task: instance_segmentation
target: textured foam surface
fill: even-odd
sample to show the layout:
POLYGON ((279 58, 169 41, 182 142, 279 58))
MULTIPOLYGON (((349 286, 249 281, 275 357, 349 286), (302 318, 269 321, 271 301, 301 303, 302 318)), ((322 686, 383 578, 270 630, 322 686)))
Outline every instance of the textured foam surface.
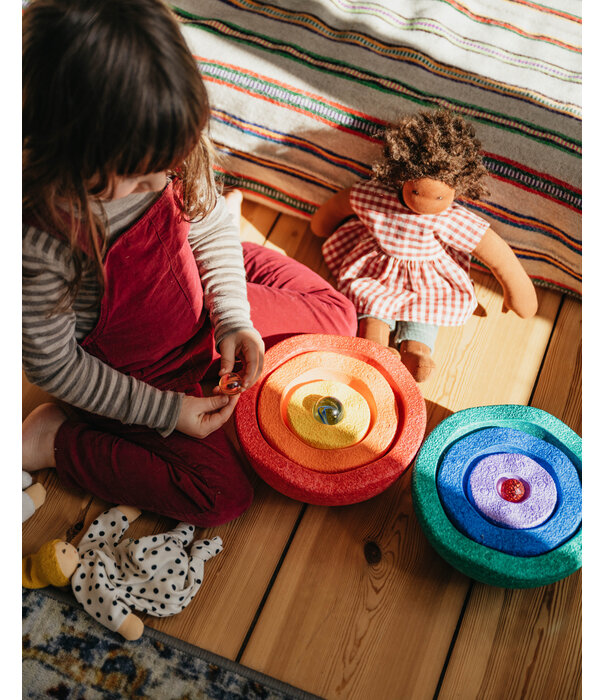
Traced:
POLYGON ((319 350, 308 352, 302 352, 286 360, 268 375, 260 391, 256 411, 259 426, 264 437, 275 450, 294 462, 314 471, 340 472, 356 468, 375 461, 387 451, 393 442, 401 419, 399 407, 392 386, 379 369, 356 357, 341 353, 319 350), (370 411, 370 426, 363 439, 348 447, 327 451, 304 442, 288 425, 287 409, 293 392, 311 382, 324 380, 345 383, 364 397, 370 411))
POLYGON ((557 487, 549 473, 534 460, 520 453, 498 453, 482 459, 474 466, 468 479, 468 491, 471 500, 482 515, 496 524, 515 529, 526 529, 541 525, 553 512, 557 504, 557 487), (507 485, 512 495, 503 492, 507 485))
POLYGON ((370 425, 371 416, 368 404, 361 394, 342 382, 328 381, 315 381, 299 386, 291 393, 287 405, 287 415, 290 426, 297 436, 309 445, 322 449, 335 449, 347 447, 358 443, 365 435, 370 425), (342 418, 337 424, 328 424, 318 421, 314 414, 314 407, 321 398, 327 396, 337 398, 342 405, 342 418))
POLYGON ((379 494, 394 482, 410 465, 422 441, 426 424, 426 412, 424 400, 414 380, 396 356, 385 348, 366 339, 310 334, 292 337, 277 344, 267 352, 263 372, 260 381, 241 395, 235 414, 236 427, 241 446, 254 469, 272 487, 291 498, 318 505, 341 505, 359 502, 379 494), (377 370, 386 381, 394 397, 398 419, 394 436, 386 453, 375 460, 344 472, 328 473, 319 472, 306 468, 283 454, 271 445, 260 430, 256 409, 262 396, 265 383, 277 369, 289 360, 305 353, 311 354, 316 352, 328 352, 356 359, 377 370))
POLYGON ((436 472, 445 452, 459 440, 477 430, 495 427, 502 427, 520 430, 552 444, 568 456, 581 478, 581 438, 560 420, 545 411, 531 407, 507 404, 470 408, 456 413, 441 422, 428 436, 416 458, 412 480, 412 495, 417 518, 428 540, 439 554, 453 566, 472 578, 492 585, 513 588, 525 588, 545 585, 559 580, 571 574, 581 566, 581 525, 571 538, 548 553, 532 557, 519 557, 489 548, 472 540, 459 531, 447 517, 436 488, 436 472))
MULTIPOLYGON (((437 489, 447 515, 459 530, 473 540, 491 548, 518 556, 535 556, 550 551, 572 536, 581 523, 581 486, 578 474, 571 461, 555 445, 519 430, 498 427, 479 430, 459 440, 446 451, 437 474, 437 489), (522 460, 524 455, 533 458, 535 481, 548 479, 551 474, 553 510, 552 516, 548 518, 548 511, 540 508, 539 492, 532 490, 526 501, 519 503, 509 503, 500 498, 503 512, 508 512, 512 519, 517 512, 520 520, 523 513, 532 518, 532 506, 535 506, 535 520, 547 520, 528 529, 512 529, 490 522, 472 503, 467 494, 466 482, 480 462, 487 456, 492 458, 500 453, 519 453, 522 460), (536 466, 541 473, 536 473, 536 466), (536 463, 537 459, 543 467, 536 463), (555 488, 553 478, 557 484, 555 488)), ((517 470, 529 477, 532 470, 527 463, 523 464, 517 459, 517 470)), ((496 472, 492 485, 496 489, 499 479, 516 475, 507 471, 500 473, 496 472)))

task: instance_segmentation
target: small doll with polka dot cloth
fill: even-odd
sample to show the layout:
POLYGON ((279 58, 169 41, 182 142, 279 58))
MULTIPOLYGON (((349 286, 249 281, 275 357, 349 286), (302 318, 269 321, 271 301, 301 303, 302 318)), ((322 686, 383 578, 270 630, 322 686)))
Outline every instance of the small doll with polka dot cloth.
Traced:
POLYGON ((144 626, 139 617, 132 612, 131 608, 153 616, 162 617, 174 615, 184 609, 194 597, 202 583, 205 562, 223 550, 220 537, 194 541, 188 555, 185 549, 192 541, 195 529, 193 525, 179 522, 172 531, 136 539, 121 540, 130 523, 140 515, 140 510, 130 506, 118 506, 105 512, 96 519, 82 538, 77 549, 69 543, 57 539, 45 544, 38 552, 23 559, 23 587, 38 588, 48 585, 66 586, 70 581, 75 597, 92 617, 111 630, 116 631, 128 640, 136 640, 142 635, 144 626))
POLYGON ((533 284, 509 245, 490 228, 488 222, 455 201, 458 196, 476 200, 488 192, 480 180, 487 174, 473 127, 463 119, 443 110, 408 115, 385 130, 383 159, 373 165, 373 178, 339 192, 319 208, 311 220, 311 229, 316 235, 328 238, 321 248, 327 265, 337 281, 337 289, 355 303, 358 314, 358 335, 388 347, 392 330, 403 363, 418 382, 426 380, 435 366, 431 356, 438 327, 463 325, 478 305, 469 274, 471 254, 487 266, 503 288, 503 311, 512 310, 522 318, 529 318, 537 312, 537 298, 533 284))

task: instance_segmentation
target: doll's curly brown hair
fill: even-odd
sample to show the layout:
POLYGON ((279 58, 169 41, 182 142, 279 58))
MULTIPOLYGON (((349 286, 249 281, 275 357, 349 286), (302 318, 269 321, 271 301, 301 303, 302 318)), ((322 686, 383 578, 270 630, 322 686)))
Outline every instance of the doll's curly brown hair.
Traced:
POLYGON ((445 110, 425 111, 405 116, 385 130, 384 137, 383 159, 373 165, 374 179, 392 189, 400 189, 406 181, 428 178, 438 180, 455 189, 456 195, 477 199, 489 193, 480 180, 488 173, 482 161, 480 146, 473 127, 463 119, 445 110))

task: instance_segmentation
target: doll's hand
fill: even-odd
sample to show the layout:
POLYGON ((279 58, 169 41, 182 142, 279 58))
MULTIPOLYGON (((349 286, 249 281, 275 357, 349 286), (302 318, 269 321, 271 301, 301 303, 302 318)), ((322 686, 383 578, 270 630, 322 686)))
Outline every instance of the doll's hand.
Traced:
POLYGON ((519 316, 524 319, 531 318, 536 314, 538 306, 537 296, 533 284, 528 278, 527 282, 520 285, 513 291, 503 287, 503 294, 504 298, 502 310, 505 314, 509 309, 513 311, 519 316))
POLYGON ((221 341, 218 349, 221 356, 221 368, 219 372, 219 376, 232 372, 237 358, 243 362, 244 368, 240 373, 243 380, 243 389, 248 388, 256 382, 262 371, 264 359, 264 343, 259 333, 254 329, 243 329, 229 334, 221 341))
POLYGON ((504 299, 502 311, 512 310, 522 318, 529 318, 535 315, 538 307, 537 296, 533 283, 509 245, 496 233, 489 227, 480 242, 473 251, 473 255, 488 266, 502 287, 504 299))
POLYGON ((128 641, 134 641, 138 639, 142 636, 144 629, 144 624, 138 616, 131 612, 124 618, 124 619, 117 631, 122 636, 128 641))
POLYGON ((141 514, 141 510, 134 506, 122 505, 118 505, 117 508, 123 515, 125 515, 129 523, 131 523, 138 518, 141 514))
POLYGON ((201 439, 205 437, 223 425, 232 414, 238 399, 237 395, 229 397, 219 395, 210 397, 201 397, 184 396, 176 426, 177 430, 190 436, 201 439))

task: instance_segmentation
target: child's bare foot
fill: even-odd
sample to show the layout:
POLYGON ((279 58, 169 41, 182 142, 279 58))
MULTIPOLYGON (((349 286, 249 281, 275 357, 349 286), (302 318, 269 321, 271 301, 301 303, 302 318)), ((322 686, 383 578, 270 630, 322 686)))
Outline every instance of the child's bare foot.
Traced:
POLYGON ((23 467, 25 471, 31 472, 50 467, 55 467, 54 444, 55 438, 59 428, 66 419, 65 413, 55 404, 47 403, 39 406, 31 412, 22 425, 22 455, 23 467))
POLYGON ((227 208, 233 217, 239 222, 241 215, 241 210, 243 198, 243 193, 239 190, 236 189, 227 191, 224 195, 227 208))
POLYGON ((413 340, 403 340, 400 346, 401 361, 412 375, 416 382, 420 383, 427 380, 436 365, 431 356, 431 349, 422 342, 413 340))

